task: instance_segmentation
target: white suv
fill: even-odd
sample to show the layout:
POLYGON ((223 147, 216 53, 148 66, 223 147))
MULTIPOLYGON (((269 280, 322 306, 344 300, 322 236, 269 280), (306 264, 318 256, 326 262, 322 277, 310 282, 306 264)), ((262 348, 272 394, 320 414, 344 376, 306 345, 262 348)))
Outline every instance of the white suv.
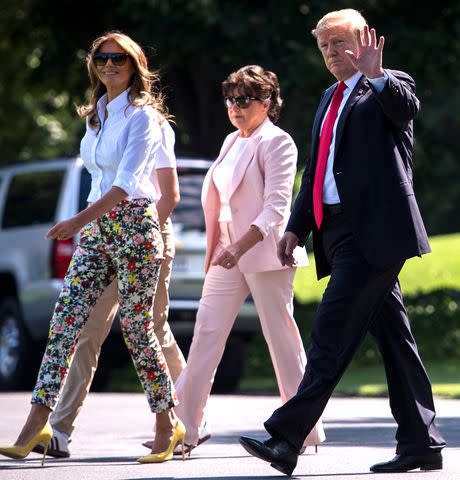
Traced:
MULTIPOLYGON (((49 240, 44 238, 45 233, 56 222, 70 217, 85 207, 90 185, 90 177, 79 157, 11 166, 0 169, 0 389, 28 388, 35 377, 48 333, 49 323, 76 240, 49 240)), ((211 164, 210 160, 178 159, 177 166, 181 191, 181 199, 172 216, 176 237, 176 252, 170 286, 170 324, 185 354, 188 350, 204 278, 203 268, 205 247, 204 224, 200 200, 201 187, 205 173, 211 164)), ((215 391, 234 391, 241 376, 244 358, 244 345, 259 328, 257 314, 250 298, 241 310, 215 381, 215 391)), ((119 332, 118 322, 114 322, 113 332, 119 332)))

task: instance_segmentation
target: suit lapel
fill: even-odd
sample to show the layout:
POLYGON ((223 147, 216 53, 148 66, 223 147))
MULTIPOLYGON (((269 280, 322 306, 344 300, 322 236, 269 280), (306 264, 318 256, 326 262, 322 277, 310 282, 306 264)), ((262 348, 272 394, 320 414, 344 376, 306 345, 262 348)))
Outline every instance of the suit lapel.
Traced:
POLYGON ((217 165, 220 163, 236 140, 238 136, 238 131, 231 133, 225 146, 224 146, 216 160, 213 163, 209 169, 206 175, 203 183, 202 192, 201 199, 202 197, 202 204, 206 205, 208 200, 208 196, 212 190, 214 192, 215 187, 212 178, 213 172, 217 165))
POLYGON ((242 150, 235 166, 231 184, 230 197, 231 197, 240 184, 251 161, 254 155, 256 149, 257 143, 253 138, 249 138, 246 142, 246 144, 242 150))
POLYGON ((312 143, 311 152, 310 173, 314 172, 316 167, 317 157, 319 145, 319 139, 322 121, 326 112, 337 84, 335 84, 324 92, 316 113, 312 129, 312 143))
POLYGON ((262 135, 266 129, 270 128, 272 124, 267 118, 258 128, 247 141, 246 144, 240 154, 234 170, 231 186, 230 198, 236 190, 243 179, 247 169, 254 156, 257 146, 262 135))
MULTIPOLYGON (((318 108, 315 118, 312 130, 312 141, 310 169, 311 175, 315 171, 317 159, 321 126, 323 119, 337 85, 337 83, 326 90, 318 108)), ((364 76, 362 76, 355 86, 349 97, 345 106, 341 113, 337 126, 335 136, 335 153, 337 153, 339 147, 347 117, 355 104, 363 95, 369 91, 370 87, 368 82, 364 76)))
POLYGON ((348 98, 347 102, 343 109, 339 118, 336 130, 335 137, 335 154, 336 156, 339 147, 343 132, 347 117, 354 106, 363 95, 369 91, 370 87, 368 82, 364 76, 362 76, 355 86, 353 90, 350 94, 348 98))

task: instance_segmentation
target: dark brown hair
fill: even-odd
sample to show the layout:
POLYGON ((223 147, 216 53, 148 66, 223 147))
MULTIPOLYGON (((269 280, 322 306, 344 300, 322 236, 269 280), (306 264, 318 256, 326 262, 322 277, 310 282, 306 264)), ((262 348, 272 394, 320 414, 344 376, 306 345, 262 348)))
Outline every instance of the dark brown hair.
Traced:
POLYGON ((280 96, 280 88, 278 79, 275 73, 264 70, 260 65, 249 65, 241 68, 237 71, 230 74, 222 84, 222 91, 224 96, 230 96, 237 90, 239 95, 250 95, 258 98, 262 100, 269 100, 270 102, 268 113, 270 119, 274 124, 278 119, 283 101, 280 96))

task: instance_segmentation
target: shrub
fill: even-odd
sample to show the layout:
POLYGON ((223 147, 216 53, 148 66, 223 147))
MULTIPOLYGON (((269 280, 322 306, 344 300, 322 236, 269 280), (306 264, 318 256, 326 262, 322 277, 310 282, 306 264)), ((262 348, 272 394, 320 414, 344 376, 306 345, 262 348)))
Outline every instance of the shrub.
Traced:
MULTIPOLYGON (((442 289, 423 294, 406 296, 404 300, 409 316, 412 330, 417 342, 420 353, 424 361, 433 361, 440 360, 445 361, 460 360, 460 290, 448 289, 442 289)), ((246 368, 246 377, 256 377, 273 376, 273 370, 263 336, 259 333, 249 347, 246 368)), ((296 305, 295 316, 306 348, 307 348, 312 324, 319 303, 310 303, 303 305, 296 305)), ((354 358, 353 366, 367 366, 380 363, 380 356, 375 344, 368 335, 354 358)))

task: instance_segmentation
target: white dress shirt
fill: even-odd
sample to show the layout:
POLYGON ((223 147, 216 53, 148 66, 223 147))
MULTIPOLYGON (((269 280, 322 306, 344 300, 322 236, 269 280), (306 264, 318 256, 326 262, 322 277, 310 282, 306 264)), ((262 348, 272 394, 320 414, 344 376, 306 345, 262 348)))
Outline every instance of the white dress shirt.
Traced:
POLYGON ((174 146, 174 133, 171 127, 152 106, 138 107, 131 104, 128 96, 129 88, 111 101, 107 103, 107 94, 103 95, 97 103, 97 109, 101 124, 99 131, 93 130, 87 121, 86 133, 81 142, 80 151, 82 159, 92 178, 91 190, 87 200, 94 203, 114 186, 118 187, 125 191, 130 199, 141 198, 148 198, 154 201, 158 199, 159 193, 155 187, 155 168, 175 167, 174 146))
MULTIPOLYGON (((333 173, 333 168, 335 152, 335 138, 337 125, 341 114, 345 106, 352 91, 362 76, 361 72, 357 71, 352 77, 344 81, 346 87, 343 93, 343 98, 338 110, 337 116, 334 124, 327 162, 323 186, 323 203, 328 204, 335 204, 340 203, 340 199, 333 173)), ((384 76, 376 79, 368 79, 379 92, 384 88, 388 76, 385 72, 384 76)), ((321 131, 330 107, 330 104, 322 120, 321 131)))
POLYGON ((176 159, 174 150, 175 142, 175 135, 170 123, 163 118, 160 126, 162 135, 162 140, 155 153, 155 166, 150 179, 154 187, 155 191, 154 195, 151 197, 156 203, 161 196, 161 192, 156 173, 156 169, 167 168, 176 168, 176 159))

